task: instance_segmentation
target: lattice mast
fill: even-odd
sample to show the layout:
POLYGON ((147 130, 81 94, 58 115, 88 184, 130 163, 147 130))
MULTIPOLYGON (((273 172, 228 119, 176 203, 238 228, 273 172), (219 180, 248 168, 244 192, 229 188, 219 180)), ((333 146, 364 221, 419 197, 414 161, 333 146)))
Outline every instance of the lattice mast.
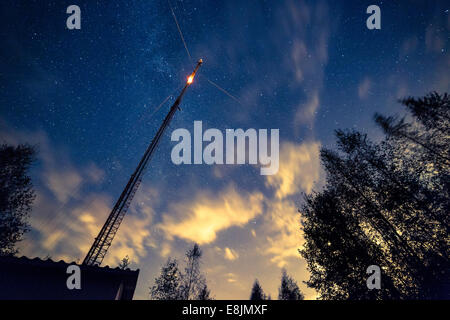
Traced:
POLYGON ((169 125, 176 111, 179 107, 182 98, 189 85, 192 83, 196 73, 203 61, 200 58, 193 72, 188 78, 186 84, 178 97, 170 109, 159 129, 154 137, 124 189, 95 240, 88 253, 84 259, 83 264, 88 265, 100 265, 102 262, 116 234, 125 215, 136 192, 140 185, 143 174, 165 130, 169 125))

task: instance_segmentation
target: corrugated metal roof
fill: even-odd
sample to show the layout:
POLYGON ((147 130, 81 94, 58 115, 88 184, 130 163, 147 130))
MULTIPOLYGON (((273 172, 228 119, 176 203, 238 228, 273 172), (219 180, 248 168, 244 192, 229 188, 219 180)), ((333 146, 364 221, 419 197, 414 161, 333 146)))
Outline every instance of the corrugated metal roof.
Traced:
POLYGON ((31 258, 24 256, 17 257, 15 256, 0 256, 0 261, 2 260, 14 263, 33 264, 38 264, 43 266, 47 264, 48 265, 58 265, 62 266, 73 265, 77 265, 81 266, 85 269, 89 269, 94 270, 109 272, 132 273, 139 272, 139 269, 131 270, 130 268, 122 269, 118 267, 112 268, 107 265, 102 267, 100 266, 89 266, 80 264, 74 261, 70 262, 66 262, 63 260, 55 261, 50 258, 44 259, 37 257, 31 258))

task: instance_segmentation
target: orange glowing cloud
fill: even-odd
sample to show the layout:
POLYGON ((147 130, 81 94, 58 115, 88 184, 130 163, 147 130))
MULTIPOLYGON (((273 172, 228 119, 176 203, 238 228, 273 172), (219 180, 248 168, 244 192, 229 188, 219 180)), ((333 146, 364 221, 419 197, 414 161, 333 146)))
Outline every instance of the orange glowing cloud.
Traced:
POLYGON ((217 238, 217 233, 233 226, 243 226, 260 214, 262 213, 263 194, 259 193, 244 194, 235 190, 231 185, 223 192, 214 195, 204 192, 198 194, 193 200, 186 203, 180 203, 176 204, 171 208, 171 212, 165 213, 163 222, 159 226, 166 234, 169 239, 175 237, 204 244, 213 242, 217 238))

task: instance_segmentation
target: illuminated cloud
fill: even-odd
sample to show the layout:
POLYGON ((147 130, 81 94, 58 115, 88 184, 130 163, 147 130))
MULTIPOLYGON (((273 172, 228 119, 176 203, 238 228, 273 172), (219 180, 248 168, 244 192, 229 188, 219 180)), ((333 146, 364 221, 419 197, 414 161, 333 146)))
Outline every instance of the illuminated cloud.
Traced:
POLYGON ((88 250, 101 225, 109 212, 110 208, 110 199, 100 194, 92 194, 86 197, 74 207, 65 206, 61 207, 52 195, 48 195, 37 189, 37 195, 30 221, 32 228, 32 233, 25 236, 25 240, 20 243, 20 252, 30 257, 50 255, 55 260, 76 261, 81 262, 88 250))
POLYGON ((259 248, 263 254, 270 256, 270 261, 280 267, 285 267, 292 258, 299 258, 298 250, 303 242, 302 235, 300 229, 300 215, 298 212, 298 206, 299 198, 294 199, 290 196, 294 195, 299 196, 300 192, 310 193, 320 178, 320 161, 319 157, 320 147, 320 143, 316 141, 301 144, 287 143, 282 144, 280 154, 280 168, 278 174, 266 177, 266 185, 273 188, 276 191, 274 197, 266 197, 264 219, 263 226, 259 229, 257 234, 264 237, 264 242, 259 248))
POLYGON ((237 275, 233 273, 227 273, 226 276, 226 281, 229 283, 236 283, 237 281, 237 275))
MULTIPOLYGON (((7 128, 6 132, 0 132, 4 142, 12 144, 27 143, 38 146, 37 156, 42 168, 36 178, 40 179, 43 183, 35 183, 36 197, 30 219, 32 230, 19 245, 20 252, 30 257, 50 255, 54 260, 76 261, 81 262, 110 212, 113 200, 106 194, 91 192, 83 192, 84 188, 101 183, 105 173, 93 163, 86 166, 75 167, 72 163, 68 155, 62 150, 52 146, 46 134, 42 132, 17 131, 5 125, 1 128, 7 128), (72 204, 70 199, 77 199, 72 204)), ((155 190, 142 185, 137 194, 122 224, 106 257, 104 263, 114 266, 118 264, 121 259, 127 255, 136 263, 147 254, 146 248, 155 246, 150 233, 154 212, 150 204, 156 204, 159 197, 155 190)))
POLYGON ((314 183, 318 181, 320 167, 319 156, 320 142, 310 142, 308 143, 299 144, 289 143, 284 143, 281 145, 280 156, 280 165, 278 173, 271 176, 267 176, 266 185, 275 189, 277 199, 283 199, 291 195, 296 194, 301 191, 308 193, 312 190, 314 183))
POLYGON ((138 191, 130 209, 122 224, 106 257, 105 263, 116 264, 124 257, 128 255, 133 263, 137 263, 147 255, 147 249, 150 247, 156 247, 154 236, 151 232, 151 229, 155 212, 152 206, 159 197, 157 190, 141 184, 141 189, 138 191))
POLYGON ((225 259, 232 261, 238 259, 239 255, 236 251, 227 247, 224 250, 224 255, 225 259))
POLYGON ((169 242, 163 242, 161 246, 160 247, 160 253, 161 257, 166 258, 171 254, 172 250, 171 246, 169 242))
POLYGON ((246 194, 238 191, 232 185, 222 192, 215 194, 207 192, 201 192, 196 195, 194 199, 185 203, 179 203, 172 205, 169 212, 165 214, 163 221, 158 227, 164 231, 169 239, 175 237, 203 244, 212 243, 216 238, 218 232, 234 226, 242 227, 258 215, 262 213, 262 205, 263 195, 260 193, 246 194))
MULTIPOLYGON (((38 193, 35 209, 31 218, 32 231, 38 234, 32 239, 28 237, 20 244, 22 253, 32 257, 37 255, 44 256, 49 255, 55 260, 76 261, 81 262, 86 254, 111 210, 111 199, 103 194, 94 194, 86 195, 85 201, 81 202, 75 207, 61 209, 53 203, 51 198, 46 197, 42 193, 38 193), (50 205, 42 205, 43 201, 50 203, 50 205)), ((154 247, 151 231, 152 218, 154 213, 152 209, 142 204, 142 208, 131 209, 129 213, 125 218, 104 261, 104 265, 117 266, 121 259, 128 255, 133 263, 137 263, 146 256, 148 247, 154 247)))
POLYGON ((299 249, 303 241, 300 229, 300 215, 298 212, 298 208, 294 202, 289 200, 285 200, 279 201, 275 200, 268 202, 267 214, 264 217, 264 224, 263 231, 266 241, 262 247, 263 253, 270 256, 270 261, 281 268, 286 266, 290 258, 299 258, 298 247, 299 249))

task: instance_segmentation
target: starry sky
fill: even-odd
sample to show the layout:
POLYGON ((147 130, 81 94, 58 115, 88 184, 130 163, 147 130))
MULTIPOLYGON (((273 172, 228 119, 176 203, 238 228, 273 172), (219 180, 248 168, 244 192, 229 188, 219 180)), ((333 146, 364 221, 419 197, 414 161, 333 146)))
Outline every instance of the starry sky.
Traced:
MULTIPOLYGON (((301 194, 319 190, 325 178, 319 159, 320 147, 334 147, 333 129, 353 128, 366 132, 375 140, 382 136, 372 121, 373 113, 402 114, 396 99, 410 95, 418 96, 433 90, 448 92, 450 68, 449 41, 450 22, 448 1, 263 1, 242 1, 170 0, 193 61, 203 57, 204 63, 150 164, 141 186, 103 264, 114 266, 127 254, 132 260, 132 267, 141 269, 135 299, 148 299, 148 289, 168 256, 181 259, 186 249, 196 241, 203 249, 203 268, 213 295, 218 299, 247 299, 254 279, 258 278, 264 290, 276 298, 282 267, 295 278, 309 300, 317 296, 301 282, 309 279, 306 265, 297 252, 303 242, 297 212, 302 200, 301 194), (170 141, 171 132, 177 128, 193 130, 193 120, 202 120, 204 128, 280 129, 280 168, 275 176, 262 176, 255 165, 173 165, 169 154, 175 143, 170 141), (381 30, 368 30, 366 9, 371 3, 381 7, 381 30), (208 79, 225 89, 234 99, 215 88, 208 79)), ((38 146, 38 160, 31 172, 37 196, 30 219, 31 230, 20 244, 21 254, 81 262, 112 207, 192 68, 167 0, 91 1, 5 1, 0 3, 0 141, 13 144, 26 142, 38 146), (66 7, 75 3, 81 8, 81 30, 67 30, 66 7), (157 108, 168 96, 172 96, 161 108, 157 108)))

